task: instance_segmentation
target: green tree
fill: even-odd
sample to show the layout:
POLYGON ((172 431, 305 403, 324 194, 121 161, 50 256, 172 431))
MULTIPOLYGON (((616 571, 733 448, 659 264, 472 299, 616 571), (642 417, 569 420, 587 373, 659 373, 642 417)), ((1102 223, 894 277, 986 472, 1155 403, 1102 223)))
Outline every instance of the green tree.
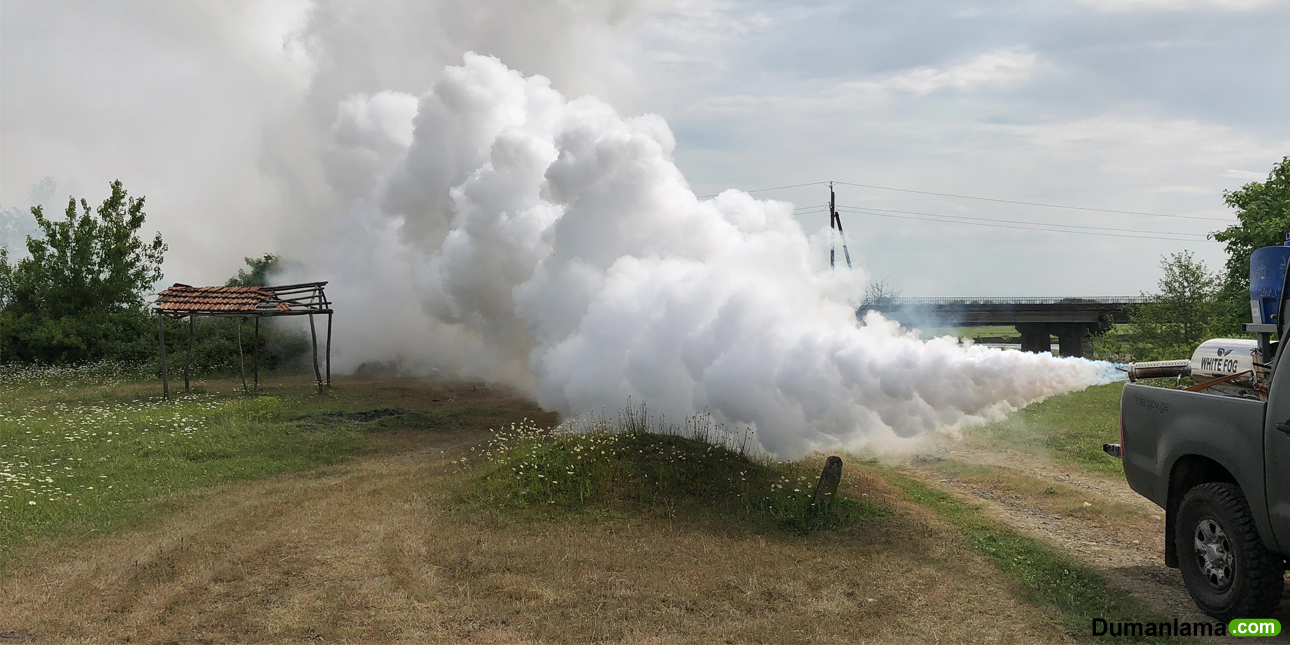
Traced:
POLYGON ((1162 258, 1161 266, 1165 274, 1158 283, 1160 293, 1153 296, 1150 302, 1133 308, 1129 312, 1129 322, 1133 330, 1128 336, 1127 352, 1134 360, 1158 360, 1188 358, 1198 345, 1216 334, 1217 318, 1222 305, 1218 298, 1219 294, 1218 278, 1207 269, 1203 262, 1195 261, 1190 252, 1184 251, 1162 258))
POLYGON ((1235 191, 1224 191, 1224 202, 1235 211, 1239 223, 1211 234, 1212 238, 1225 244, 1228 256, 1220 296, 1222 303, 1225 333, 1234 333, 1240 330, 1239 323, 1250 322, 1249 291, 1249 262, 1252 252, 1262 247, 1283 245, 1290 230, 1290 157, 1285 157, 1275 165, 1265 182, 1252 182, 1235 191))
POLYGON ((14 264, 9 263, 7 250, 0 252, 0 359, 65 363, 108 358, 144 358, 147 320, 143 297, 162 276, 161 267, 167 248, 159 233, 148 243, 138 235, 146 219, 143 197, 131 198, 118 180, 111 183, 111 195, 94 211, 83 198, 78 212, 76 199, 70 198, 63 222, 47 218, 39 205, 31 209, 41 235, 27 237, 28 256, 14 264))
POLYGON ((269 277, 281 271, 280 260, 275 254, 267 253, 259 258, 245 257, 244 259, 250 271, 240 267, 237 275, 226 282, 226 286, 268 286, 269 277))

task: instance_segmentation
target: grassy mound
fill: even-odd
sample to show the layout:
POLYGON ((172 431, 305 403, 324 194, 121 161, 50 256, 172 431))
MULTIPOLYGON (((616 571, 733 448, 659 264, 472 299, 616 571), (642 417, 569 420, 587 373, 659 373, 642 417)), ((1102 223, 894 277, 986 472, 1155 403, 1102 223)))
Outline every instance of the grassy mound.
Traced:
POLYGON ((804 464, 758 459, 703 436, 691 437, 633 429, 603 428, 585 434, 542 429, 523 423, 495 436, 484 451, 485 464, 473 489, 479 500, 511 509, 575 509, 593 508, 646 509, 670 515, 734 519, 750 522, 765 530, 786 530, 799 533, 844 526, 891 514, 886 508, 840 496, 824 509, 813 509, 812 500, 818 474, 804 464))

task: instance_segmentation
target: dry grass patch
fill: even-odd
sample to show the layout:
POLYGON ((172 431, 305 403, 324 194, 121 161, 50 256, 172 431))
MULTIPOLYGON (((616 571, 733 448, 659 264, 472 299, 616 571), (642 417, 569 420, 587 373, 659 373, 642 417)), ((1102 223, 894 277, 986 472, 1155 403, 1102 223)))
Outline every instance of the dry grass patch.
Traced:
POLYGON ((805 536, 755 532, 737 524, 627 512, 574 514, 558 522, 461 507, 458 494, 475 476, 457 461, 488 437, 473 425, 443 426, 427 432, 399 426, 392 416, 387 427, 366 431, 368 454, 321 470, 229 484, 179 496, 179 511, 129 532, 44 550, 16 567, 0 582, 0 633, 25 629, 41 641, 326 641, 775 642, 1052 642, 1065 634, 1042 610, 1020 601, 993 580, 999 575, 948 523, 918 506, 907 503, 867 466, 847 465, 843 492, 892 510, 892 515, 859 525, 805 536))
POLYGON ((1093 491, 1039 478, 1029 474, 1003 467, 992 467, 951 460, 933 458, 923 460, 919 465, 941 474, 955 483, 961 484, 990 497, 1008 497, 1012 501, 1025 502, 1040 510, 1067 518, 1110 523, 1133 523, 1148 520, 1150 515, 1140 508, 1104 498, 1093 491))

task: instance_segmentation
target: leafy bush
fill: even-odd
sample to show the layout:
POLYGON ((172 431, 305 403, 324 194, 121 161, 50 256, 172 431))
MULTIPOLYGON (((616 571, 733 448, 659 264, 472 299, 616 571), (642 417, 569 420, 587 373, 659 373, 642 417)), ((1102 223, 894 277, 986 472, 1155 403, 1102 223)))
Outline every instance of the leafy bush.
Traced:
MULTIPOLYGON (((113 181, 110 196, 94 211, 86 200, 70 199, 62 222, 46 218, 40 205, 31 209, 39 233, 26 239, 29 256, 13 264, 8 261, 8 248, 0 248, 0 363, 14 362, 49 365, 70 365, 108 361, 157 365, 157 320, 146 307, 145 296, 162 277, 161 268, 166 247, 159 233, 147 243, 138 234, 146 219, 143 197, 131 198, 118 181, 113 181)), ((252 353, 258 349, 260 366, 267 370, 280 369, 307 351, 310 342, 303 332, 270 320, 261 321, 260 345, 255 348, 250 324, 227 319, 200 318, 193 323, 192 370, 197 373, 226 372, 238 370, 237 325, 243 325, 243 349, 249 370, 252 353)), ((243 286, 262 285, 281 267, 278 257, 268 254, 258 258, 245 258, 250 271, 242 270, 226 284, 243 286)), ((181 365, 188 351, 190 326, 188 320, 164 320, 169 364, 181 365)))
POLYGON ((144 334, 149 325, 143 295, 159 279, 166 246, 158 233, 151 242, 145 242, 137 235, 146 218, 143 210, 144 198, 130 198, 118 180, 111 183, 111 195, 94 211, 83 198, 78 212, 76 199, 69 199, 64 222, 46 218, 40 205, 31 209, 42 237, 27 237, 28 257, 10 265, 7 249, 0 249, 0 361, 14 360, 64 364, 108 359, 139 360, 145 350, 144 334))
POLYGON ((1199 344, 1226 331, 1223 304, 1219 298, 1218 280, 1202 262, 1195 261, 1191 253, 1185 251, 1162 258, 1163 277, 1159 282, 1160 293, 1153 295, 1150 302, 1130 308, 1128 312, 1129 323, 1124 334, 1108 334, 1094 340, 1092 347, 1095 358, 1124 362, 1188 358, 1199 344))
POLYGON ((1284 244, 1290 231, 1290 157, 1284 157, 1271 171, 1265 182, 1250 182, 1237 191, 1224 191, 1225 204, 1234 210, 1239 223, 1212 234, 1213 239, 1225 244, 1228 257, 1222 282, 1221 299, 1225 304, 1227 334, 1238 331, 1242 322, 1249 322, 1249 258, 1259 248, 1284 244))
MULTIPOLYGON (((237 372, 239 368, 237 345, 238 324, 242 326, 242 350, 248 379, 252 369, 254 336, 252 320, 243 321, 239 319, 199 317, 194 320, 193 353, 191 370, 197 374, 237 372)), ((309 350, 310 340, 306 333, 281 325, 276 321, 265 319, 260 322, 259 365, 261 370, 274 370, 290 367, 309 350)), ((168 364, 171 371, 180 369, 186 356, 189 333, 188 319, 165 319, 165 336, 168 364)), ((156 324, 154 319, 144 341, 147 347, 145 358, 155 366, 157 362, 156 324)))

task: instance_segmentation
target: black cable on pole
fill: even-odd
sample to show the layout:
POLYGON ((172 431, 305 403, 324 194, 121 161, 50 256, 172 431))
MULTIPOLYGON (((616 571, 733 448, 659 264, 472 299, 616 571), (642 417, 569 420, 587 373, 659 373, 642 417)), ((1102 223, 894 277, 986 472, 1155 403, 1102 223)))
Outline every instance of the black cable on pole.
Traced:
POLYGON ((829 253, 830 269, 835 269, 835 255, 836 233, 835 222, 838 217, 835 206, 835 197, 832 182, 829 183, 830 197, 829 207, 830 229, 830 248, 829 253))
MULTIPOLYGON (((832 183, 831 181, 829 185, 830 193, 830 201, 829 205, 830 213, 830 225, 832 230, 835 226, 837 235, 841 237, 842 244, 848 269, 853 268, 849 254, 849 249, 846 242, 841 220, 836 205, 835 195, 832 183)), ((833 236, 831 233, 830 263, 833 267, 834 251, 832 247, 833 241, 833 236)))

